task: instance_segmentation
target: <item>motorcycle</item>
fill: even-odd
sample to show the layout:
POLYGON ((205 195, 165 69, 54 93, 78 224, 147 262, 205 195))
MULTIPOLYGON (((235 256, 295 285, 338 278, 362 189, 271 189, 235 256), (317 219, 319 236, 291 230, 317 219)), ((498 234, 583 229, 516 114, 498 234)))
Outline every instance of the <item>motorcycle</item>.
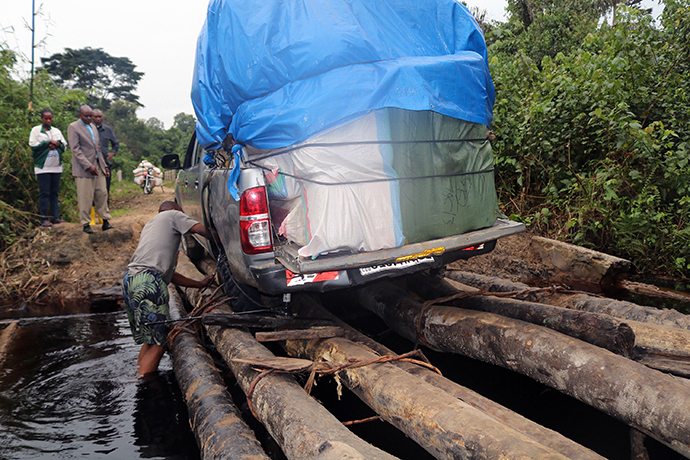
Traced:
POLYGON ((133 170, 135 183, 142 188, 144 194, 151 194, 156 186, 162 186, 163 182, 163 174, 159 169, 144 159, 135 170, 133 170))
POLYGON ((155 179, 154 172, 153 168, 150 167, 146 169, 146 174, 143 181, 142 180, 141 186, 145 194, 151 194, 155 186, 155 179))

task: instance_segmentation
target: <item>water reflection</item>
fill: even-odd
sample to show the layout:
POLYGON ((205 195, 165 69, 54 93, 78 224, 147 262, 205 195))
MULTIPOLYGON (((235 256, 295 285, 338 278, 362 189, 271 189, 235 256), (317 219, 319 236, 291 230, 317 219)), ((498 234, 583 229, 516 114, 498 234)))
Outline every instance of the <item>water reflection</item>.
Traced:
POLYGON ((134 344, 124 313, 118 312, 20 320, 19 328, 0 371, 0 459, 101 458, 133 459, 142 458, 175 459, 197 459, 199 455, 187 421, 185 407, 176 385, 169 358, 164 358, 159 375, 147 381, 137 380, 135 365, 139 347, 134 344))

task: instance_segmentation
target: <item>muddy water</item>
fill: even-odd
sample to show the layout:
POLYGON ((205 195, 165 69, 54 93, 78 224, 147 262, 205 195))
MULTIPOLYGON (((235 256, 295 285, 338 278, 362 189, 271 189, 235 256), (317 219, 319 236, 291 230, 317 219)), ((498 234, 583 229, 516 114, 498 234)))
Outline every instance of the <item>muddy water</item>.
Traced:
POLYGON ((147 381, 135 379, 138 348, 133 342, 125 315, 119 311, 27 318, 19 320, 19 328, 0 367, 0 459, 63 459, 67 458, 112 459, 199 459, 199 454, 188 424, 186 409, 175 381, 170 358, 166 355, 161 364, 159 375, 147 381))

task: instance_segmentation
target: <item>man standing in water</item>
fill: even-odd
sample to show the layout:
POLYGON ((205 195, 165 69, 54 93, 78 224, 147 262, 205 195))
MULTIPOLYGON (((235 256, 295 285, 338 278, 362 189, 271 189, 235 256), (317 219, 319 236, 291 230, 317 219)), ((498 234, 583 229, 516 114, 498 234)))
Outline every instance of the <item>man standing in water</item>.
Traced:
POLYGON ((171 201, 165 201, 160 205, 158 215, 148 222, 142 230, 138 246, 133 255, 124 277, 122 286, 125 307, 135 343, 142 345, 137 363, 139 367, 138 374, 141 376, 156 371, 164 352, 169 328, 168 324, 162 322, 170 319, 168 302, 169 296, 167 284, 171 282, 179 286, 203 288, 212 283, 213 275, 198 281, 190 279, 176 272, 177 256, 182 236, 187 233, 195 233, 210 239, 210 233, 204 226, 185 214, 179 205, 171 201))

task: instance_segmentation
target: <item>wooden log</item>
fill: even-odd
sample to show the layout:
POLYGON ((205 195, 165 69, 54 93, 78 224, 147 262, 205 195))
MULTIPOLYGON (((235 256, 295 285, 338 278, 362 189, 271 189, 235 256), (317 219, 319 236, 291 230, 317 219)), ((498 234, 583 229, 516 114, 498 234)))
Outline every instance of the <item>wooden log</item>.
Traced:
POLYGON ((686 315, 676 310, 641 306, 630 302, 611 299, 607 299, 594 297, 583 294, 577 295, 554 295, 549 298, 549 303, 553 303, 557 302, 562 306, 573 309, 592 312, 603 313, 626 320, 631 320, 687 329, 690 330, 690 315, 686 315))
MULTIPOLYGON (((279 444, 288 458, 301 460, 333 458, 362 459, 391 459, 396 458, 358 438, 344 426, 318 402, 307 394, 291 376, 282 374, 270 374, 255 382, 259 373, 250 366, 232 361, 236 358, 246 359, 250 358, 273 357, 272 353, 256 341, 249 332, 218 326, 206 326, 209 335, 232 371, 246 395, 253 386, 252 405, 260 421, 279 444)), ((224 306, 218 309, 220 313, 230 314, 231 310, 224 306)))
MULTIPOLYGON (((379 363, 360 367, 349 368, 337 373, 342 382, 382 418, 397 427, 437 459, 472 459, 489 458, 516 459, 565 459, 566 457, 542 445, 456 398, 389 363, 379 363)), ((324 361, 337 365, 349 364, 354 361, 372 361, 380 356, 367 348, 343 338, 333 338, 328 340, 290 341, 285 343, 288 354, 305 357, 315 361, 324 361)))
POLYGON ((404 291, 385 281, 356 290, 361 305, 375 313, 400 334, 411 340, 419 340, 436 350, 458 353, 519 372, 603 411, 651 436, 685 456, 690 456, 690 392, 677 379, 592 345, 546 328, 489 313, 464 310, 459 308, 432 306, 425 310, 404 291))
POLYGON ((613 284, 624 277, 630 269, 631 265, 630 261, 603 253, 567 243, 542 237, 534 236, 530 242, 530 247, 541 256, 542 262, 559 270, 564 278, 575 279, 597 284, 613 284))
MULTIPOLYGON (((566 294, 555 293, 547 295, 540 295, 542 302, 571 309, 605 314, 625 320, 631 320, 673 327, 678 327, 690 330, 690 316, 684 314, 677 310, 643 306, 630 302, 598 297, 585 294, 566 294)), ((525 290, 525 284, 494 277, 483 276, 457 270, 446 270, 446 276, 451 279, 490 292, 497 292, 520 291, 525 290)), ((639 284, 623 281, 622 286, 640 285, 639 284)), ((683 296, 683 300, 687 300, 687 296, 683 296)))
POLYGON ((223 315, 213 312, 203 316, 202 320, 205 325, 212 325, 230 327, 245 327, 253 329, 262 329, 299 328, 306 329, 317 326, 326 326, 331 325, 327 321, 293 317, 283 317, 260 315, 253 314, 249 315, 237 314, 223 315))
MULTIPOLYGON (((279 445, 288 459, 301 460, 365 460, 393 460, 395 457, 369 444, 356 436, 323 407, 320 403, 306 393, 292 377, 284 374, 269 374, 255 384, 252 393, 252 405, 260 421, 279 445)), ((237 358, 242 359, 273 357, 272 353, 256 341, 249 332, 237 329, 207 325, 206 329, 219 352, 230 368, 246 395, 260 373, 250 366, 232 360, 237 358)), ((177 271, 186 276, 196 278, 202 277, 195 266, 186 263, 181 265, 178 261, 177 271)), ((184 290, 191 304, 196 305, 201 299, 198 290, 186 288, 184 290)), ((214 310, 215 313, 229 315, 233 313, 229 306, 224 305, 214 310)), ((211 269, 212 265, 208 261, 204 269, 211 269)))
POLYGON ((100 304, 115 303, 122 300, 122 288, 118 286, 111 287, 93 290, 88 293, 89 299, 92 304, 100 304))
POLYGON ((498 277, 478 274, 464 271, 447 267, 445 271, 445 276, 458 282, 489 292, 504 292, 528 290, 532 287, 522 282, 516 282, 498 277))
POLYGON ((637 361, 655 369, 685 377, 690 377, 690 330, 634 321, 627 321, 637 337, 632 357, 637 361))
MULTIPOLYGON (((627 356, 654 369, 684 377, 690 377, 690 331, 676 327, 627 319, 624 324, 634 333, 634 345, 625 353, 619 353, 615 348, 605 347, 611 351, 627 356)), ((452 295, 465 288, 458 287, 454 288, 438 279, 421 278, 409 285, 414 289, 427 296, 452 295)), ((620 302, 581 294, 550 294, 540 296, 543 302, 556 306, 568 306, 573 308, 572 299, 587 299, 587 303, 602 305, 614 305, 620 302)), ((664 313, 651 307, 644 307, 624 302, 624 311, 635 311, 642 315, 642 319, 653 318, 655 312, 664 313)), ((525 319, 497 309, 487 310, 477 306, 472 302, 467 302, 465 306, 469 308, 480 309, 519 319, 525 319)), ((475 282, 473 278, 462 273, 453 272, 451 279, 475 282)), ((503 292, 502 288, 507 287, 508 283, 499 283, 495 285, 491 282, 485 282, 484 287, 492 290, 496 287, 503 292)), ((608 313, 616 313, 612 310, 603 310, 608 312, 591 312, 601 317, 616 318, 608 313)), ((601 346, 601 344, 573 335, 574 336, 601 346)), ((571 335, 567 330, 560 331, 571 335)), ((676 322, 665 322, 670 325, 676 322)), ((459 302, 456 306, 463 306, 459 302)), ((678 317, 675 313, 671 317, 678 317)))
MULTIPOLYGON (((574 460, 603 459, 603 457, 565 437, 559 433, 544 427, 467 388, 449 380, 439 374, 419 365, 402 361, 392 361, 391 364, 422 379, 426 382, 444 391, 450 395, 478 409, 504 424, 567 457, 574 460)), ((352 328, 325 309, 309 295, 294 295, 293 300, 293 309, 299 314, 306 316, 328 319, 339 325, 346 337, 351 340, 362 344, 373 350, 381 356, 397 356, 394 352, 371 338, 352 328)))
MULTIPOLYGON (((243 420, 210 356, 194 334, 182 330, 168 345, 173 358, 173 366, 176 379, 186 402, 190 419, 190 424, 195 435, 202 459, 256 460, 269 459, 251 430, 243 420)), ((180 312, 182 302, 174 288, 170 286, 170 310, 180 312)))
MULTIPOLYGON (((493 296, 479 295, 453 301, 453 305, 464 308, 492 313, 540 325, 607 349, 622 356, 631 357, 635 342, 635 335, 629 325, 608 315, 601 315, 593 313, 577 311, 550 305, 507 298, 498 298, 493 296)), ((478 293, 476 288, 467 287, 463 290, 457 289, 444 282, 442 278, 422 275, 406 278, 411 289, 428 299, 439 297, 449 297, 464 293, 478 293)))
POLYGON ((675 300, 682 302, 690 303, 690 294, 675 291, 667 289, 663 289, 653 285, 626 280, 622 280, 614 286, 617 289, 624 290, 633 293, 650 297, 675 300))
POLYGON ((344 332, 341 327, 330 326, 326 327, 315 327, 308 329, 288 330, 264 332, 256 332, 255 337, 258 342, 268 342, 288 340, 304 340, 322 338, 328 338, 342 336, 344 332))

